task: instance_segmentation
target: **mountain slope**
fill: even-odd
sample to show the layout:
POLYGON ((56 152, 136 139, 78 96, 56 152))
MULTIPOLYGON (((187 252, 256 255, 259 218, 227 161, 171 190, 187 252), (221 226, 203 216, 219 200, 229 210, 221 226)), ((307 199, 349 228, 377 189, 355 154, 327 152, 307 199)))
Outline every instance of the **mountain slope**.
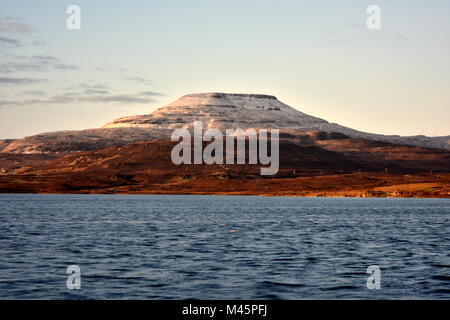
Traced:
MULTIPOLYGON (((114 146, 99 150, 70 154, 54 159, 50 158, 39 163, 35 154, 28 165, 24 163, 19 167, 12 166, 4 173, 0 173, 0 192, 79 193, 136 193, 203 194, 301 195, 380 196, 425 196, 448 197, 450 193, 450 151, 401 146, 368 140, 352 139, 341 135, 318 132, 309 132, 298 136, 285 134, 280 143, 280 170, 276 176, 260 176, 260 165, 174 165, 170 158, 171 151, 176 142, 157 140, 128 144, 124 146, 114 146), (437 174, 434 170, 441 170, 437 174)), ((29 155, 15 155, 20 157, 29 155)))

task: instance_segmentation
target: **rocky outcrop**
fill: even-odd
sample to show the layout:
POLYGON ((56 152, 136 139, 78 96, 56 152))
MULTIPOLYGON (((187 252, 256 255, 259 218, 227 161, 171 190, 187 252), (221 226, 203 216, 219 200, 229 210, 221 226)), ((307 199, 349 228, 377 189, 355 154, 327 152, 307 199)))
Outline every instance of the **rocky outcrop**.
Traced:
POLYGON ((13 139, 2 139, 4 140, 0 140, 0 152, 10 144, 16 140, 13 139))

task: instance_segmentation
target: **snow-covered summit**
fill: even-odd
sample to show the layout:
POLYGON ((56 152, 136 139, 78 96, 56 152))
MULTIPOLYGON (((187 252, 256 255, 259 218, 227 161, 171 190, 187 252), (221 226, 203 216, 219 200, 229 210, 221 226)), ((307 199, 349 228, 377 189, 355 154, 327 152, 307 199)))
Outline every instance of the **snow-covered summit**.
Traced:
POLYGON ((316 129, 322 124, 326 125, 327 121, 303 113, 279 101, 275 96, 258 94, 202 93, 198 94, 189 94, 184 96, 164 107, 155 110, 152 114, 119 118, 105 125, 104 128, 123 127, 131 127, 173 129, 191 125, 196 120, 201 120, 206 128, 256 128, 293 128, 316 129))

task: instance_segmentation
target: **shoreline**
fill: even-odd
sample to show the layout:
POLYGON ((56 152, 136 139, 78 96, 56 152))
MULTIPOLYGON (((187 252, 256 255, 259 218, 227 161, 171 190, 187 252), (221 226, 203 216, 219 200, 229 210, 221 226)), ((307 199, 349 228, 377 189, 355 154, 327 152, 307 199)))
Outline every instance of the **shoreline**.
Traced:
POLYGON ((327 193, 297 194, 262 193, 258 194, 246 193, 235 193, 231 192, 227 193, 223 192, 209 193, 204 192, 186 193, 158 192, 126 192, 128 193, 120 192, 116 193, 108 192, 0 192, 0 195, 13 194, 25 194, 48 195, 140 195, 144 196, 159 195, 186 196, 221 196, 228 197, 226 196, 241 197, 275 197, 320 198, 376 198, 383 199, 381 198, 398 199, 450 199, 450 195, 446 196, 437 195, 435 196, 424 196, 416 194, 412 194, 404 196, 380 195, 374 195, 372 196, 364 194, 346 195, 327 193))
POLYGON ((132 194, 155 195, 159 194, 168 195, 200 195, 284 197, 315 197, 402 198, 450 198, 450 173, 441 174, 439 179, 432 175, 420 174, 382 174, 374 172, 367 172, 350 174, 265 178, 237 173, 232 176, 226 176, 213 172, 209 173, 197 172, 187 175, 181 176, 174 172, 158 172, 142 174, 127 172, 123 174, 106 170, 94 172, 76 172, 32 174, 0 175, 0 193, 57 194, 132 194))

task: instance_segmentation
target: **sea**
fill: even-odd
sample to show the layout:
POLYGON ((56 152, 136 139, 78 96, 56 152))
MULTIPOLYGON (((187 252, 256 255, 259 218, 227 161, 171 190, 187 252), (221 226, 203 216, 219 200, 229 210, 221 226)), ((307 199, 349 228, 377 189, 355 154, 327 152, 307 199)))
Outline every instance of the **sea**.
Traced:
POLYGON ((26 194, 0 194, 0 299, 450 299, 450 199, 328 198, 174 195, 96 195, 26 194))

